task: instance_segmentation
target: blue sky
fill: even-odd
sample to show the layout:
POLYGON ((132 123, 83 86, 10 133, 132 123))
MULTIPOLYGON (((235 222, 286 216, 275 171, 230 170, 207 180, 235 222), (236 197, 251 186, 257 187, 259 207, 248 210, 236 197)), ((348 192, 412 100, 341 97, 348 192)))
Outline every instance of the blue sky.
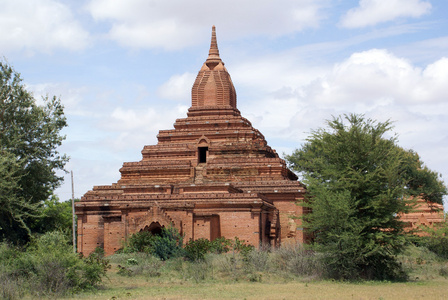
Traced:
MULTIPOLYGON (((59 96, 64 104, 69 126, 64 132, 67 138, 60 150, 71 157, 66 170, 73 170, 75 179, 75 196, 80 197, 95 185, 111 184, 119 179, 119 169, 123 162, 140 160, 143 146, 155 144, 158 130, 171 129, 176 118, 184 118, 190 103, 190 91, 196 75, 207 56, 212 25, 216 25, 219 50, 237 90, 239 109, 265 136, 270 146, 280 153, 290 153, 302 144, 310 131, 323 126, 326 119, 346 113, 363 113, 368 117, 379 121, 394 120, 401 147, 417 151, 427 166, 440 173, 447 182, 448 174, 448 0, 363 0, 359 1, 325 0, 245 0, 214 1, 209 0, 0 0, 0 54, 21 73, 27 87, 38 99, 45 94, 59 96)), ((71 197, 70 175, 65 175, 66 181, 56 192, 63 201, 71 197)))

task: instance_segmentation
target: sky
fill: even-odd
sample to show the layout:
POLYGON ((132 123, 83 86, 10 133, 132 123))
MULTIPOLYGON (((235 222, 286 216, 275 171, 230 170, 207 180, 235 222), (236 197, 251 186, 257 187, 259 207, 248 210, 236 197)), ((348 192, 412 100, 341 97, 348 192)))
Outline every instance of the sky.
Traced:
MULTIPOLYGON (((269 145, 282 156, 301 146, 312 130, 325 126, 325 121, 344 114, 357 113, 380 122, 393 121, 400 146, 417 152, 427 167, 437 172, 448 182, 448 0, 443 0, 293 0, 188 0, 0 0, 0 55, 20 73, 28 90, 32 92, 39 103, 44 95, 61 97, 69 126, 62 132, 67 136, 59 151, 71 157, 66 169, 73 172, 75 197, 79 198, 95 185, 109 185, 119 180, 122 162, 140 161, 142 146, 156 144, 158 130, 172 129, 176 118, 184 118, 191 103, 191 88, 198 72, 208 55, 212 25, 216 25, 219 51, 237 91, 237 105, 243 116, 264 134, 269 145)), ((66 180, 55 192, 62 201, 71 198, 70 174, 60 173, 66 180)))

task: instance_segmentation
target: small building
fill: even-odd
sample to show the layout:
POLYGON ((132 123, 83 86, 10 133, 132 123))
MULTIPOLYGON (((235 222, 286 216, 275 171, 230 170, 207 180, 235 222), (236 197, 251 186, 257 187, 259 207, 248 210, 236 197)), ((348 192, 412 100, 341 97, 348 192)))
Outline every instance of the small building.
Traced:
POLYGON ((142 231, 149 231, 156 234, 164 227, 173 226, 183 235, 185 240, 204 238, 211 240, 220 237, 231 239, 237 237, 253 245, 277 245, 287 242, 306 242, 300 219, 295 218, 304 214, 304 208, 296 204, 304 199, 305 189, 293 172, 288 169, 285 162, 267 143, 264 137, 237 109, 237 96, 231 79, 219 55, 215 31, 213 26, 209 55, 199 72, 192 88, 191 106, 185 118, 177 119, 172 130, 159 130, 157 145, 143 146, 141 162, 125 162, 120 170, 121 176, 119 182, 106 186, 96 186, 85 194, 75 207, 78 218, 78 251, 87 255, 97 247, 102 247, 108 256, 120 248, 130 235, 142 231))

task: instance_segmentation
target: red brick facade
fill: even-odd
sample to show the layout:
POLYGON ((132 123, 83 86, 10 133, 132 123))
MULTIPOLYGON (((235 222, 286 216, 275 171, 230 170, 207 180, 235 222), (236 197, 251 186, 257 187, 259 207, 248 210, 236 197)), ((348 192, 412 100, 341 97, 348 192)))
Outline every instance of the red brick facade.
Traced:
POLYGON ((160 130, 157 145, 144 146, 141 161, 125 163, 121 169, 121 180, 109 186, 96 186, 84 195, 76 205, 76 213, 78 217, 78 251, 86 255, 98 247, 103 247, 108 255, 119 249, 131 234, 144 230, 155 232, 165 226, 174 226, 185 236, 185 240, 203 238, 212 239, 222 237, 232 239, 236 236, 256 246, 264 244, 277 245, 289 241, 306 241, 299 221, 291 216, 302 216, 303 208, 296 203, 303 200, 305 189, 274 150, 269 147, 264 137, 248 120, 241 116, 236 104, 236 93, 229 74, 220 58, 216 40, 215 29, 213 28, 211 45, 208 58, 200 70, 192 89, 192 104, 186 118, 177 119, 172 130, 160 130))
POLYGON ((400 218, 405 224, 405 230, 413 230, 418 235, 425 235, 424 231, 422 231, 422 227, 432 227, 440 223, 445 222, 443 205, 431 202, 427 202, 421 198, 417 198, 413 211, 406 214, 401 215, 400 218))

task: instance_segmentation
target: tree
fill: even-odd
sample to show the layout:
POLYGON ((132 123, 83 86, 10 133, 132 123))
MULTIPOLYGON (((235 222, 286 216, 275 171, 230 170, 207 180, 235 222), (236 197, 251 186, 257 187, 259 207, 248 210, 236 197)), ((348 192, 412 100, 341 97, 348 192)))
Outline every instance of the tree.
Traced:
MULTIPOLYGON (((73 237, 72 230, 72 200, 69 200, 61 202, 57 196, 53 195, 51 197, 43 202, 43 205, 40 210, 41 214, 30 226, 31 232, 42 233, 50 232, 56 230, 62 231, 69 239, 71 241, 73 237)), ((75 199, 75 202, 80 200, 79 199, 75 199)))
POLYGON ((405 150, 397 145, 397 137, 389 134, 392 128, 390 120, 383 123, 367 119, 362 115, 353 114, 327 121, 328 128, 323 128, 313 131, 302 147, 287 157, 290 166, 302 175, 308 194, 308 204, 312 212, 304 217, 305 224, 315 237, 313 247, 324 254, 324 258, 331 277, 349 279, 361 278, 374 279, 389 279, 404 276, 395 258, 404 245, 403 224, 396 215, 408 211, 412 208, 410 196, 419 196, 423 193, 423 198, 440 203, 447 192, 446 188, 436 173, 423 166, 415 152, 405 150))
POLYGON ((63 177, 57 176, 56 171, 62 170, 68 160, 67 156, 58 154, 57 149, 65 138, 60 132, 67 125, 60 99, 44 97, 42 106, 37 105, 36 101, 31 93, 27 91, 19 74, 10 66, 6 62, 0 61, 0 150, 2 158, 0 162, 0 195, 0 240, 6 239, 14 242, 25 241, 29 239, 30 232, 29 225, 39 214, 38 210, 44 200, 49 199, 55 189, 61 184, 63 177))

